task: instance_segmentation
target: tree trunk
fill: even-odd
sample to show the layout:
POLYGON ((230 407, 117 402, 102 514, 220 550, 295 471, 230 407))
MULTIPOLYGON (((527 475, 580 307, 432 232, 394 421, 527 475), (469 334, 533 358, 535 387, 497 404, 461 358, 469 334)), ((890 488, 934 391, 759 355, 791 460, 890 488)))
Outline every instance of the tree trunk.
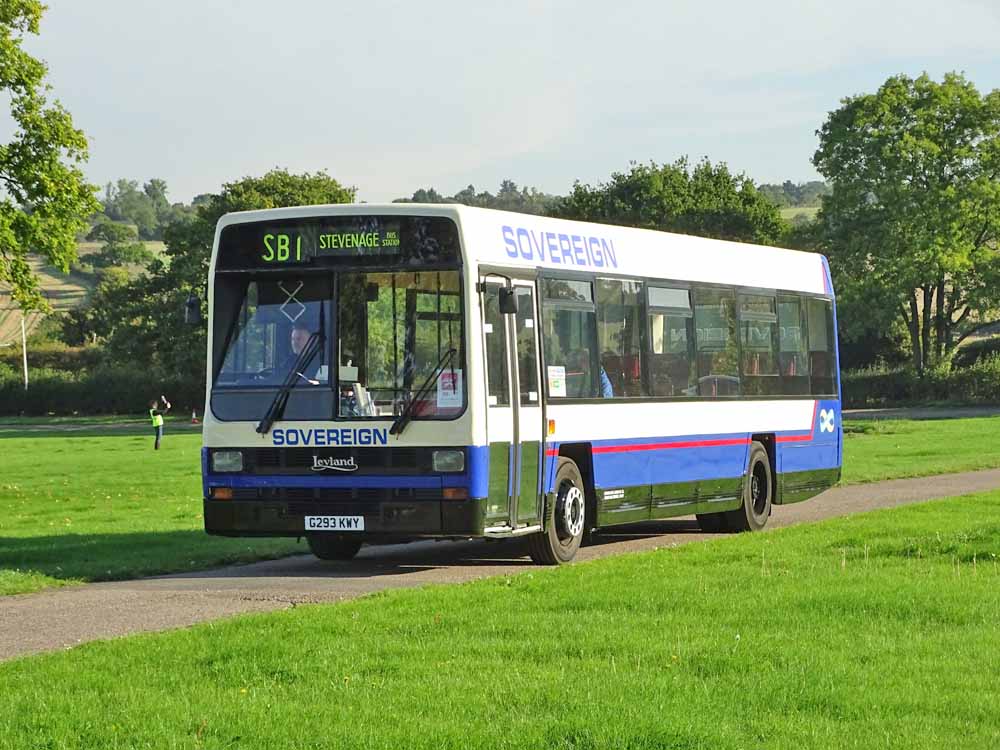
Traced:
POLYGON ((922 374, 931 357, 932 352, 930 346, 931 310, 933 303, 933 287, 926 286, 922 288, 923 294, 923 308, 921 312, 922 325, 921 330, 922 365, 920 371, 922 374))
POLYGON ((946 318, 945 313, 945 281, 943 275, 938 281, 936 293, 935 332, 936 338, 935 345, 936 361, 940 362, 948 348, 945 322, 946 318))
POLYGON ((922 374, 923 370, 923 359, 921 349, 921 342, 919 330, 919 314, 916 293, 915 291, 910 294, 908 302, 911 313, 907 316, 904 309, 904 319, 907 325, 910 337, 912 352, 913 364, 918 373, 922 374))

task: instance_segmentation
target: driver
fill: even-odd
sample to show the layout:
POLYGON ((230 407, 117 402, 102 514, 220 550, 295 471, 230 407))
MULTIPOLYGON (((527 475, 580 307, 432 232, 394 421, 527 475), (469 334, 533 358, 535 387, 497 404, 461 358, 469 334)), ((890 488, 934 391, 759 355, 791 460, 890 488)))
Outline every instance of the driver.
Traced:
MULTIPOLYGON (((282 372, 286 374, 294 367, 301 353, 313 334, 306 324, 297 322, 293 326, 290 333, 290 352, 282 367, 282 372)), ((297 373, 300 379, 299 383, 305 382, 311 385, 320 385, 320 381, 316 378, 320 365, 321 353, 317 352, 309 362, 305 363, 297 373)))

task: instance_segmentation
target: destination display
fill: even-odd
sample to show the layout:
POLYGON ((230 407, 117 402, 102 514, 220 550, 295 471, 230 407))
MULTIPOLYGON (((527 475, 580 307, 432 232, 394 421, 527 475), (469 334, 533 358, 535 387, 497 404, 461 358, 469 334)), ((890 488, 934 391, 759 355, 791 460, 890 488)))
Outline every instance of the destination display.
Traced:
POLYGON ((344 254, 353 255, 371 253, 398 253, 400 248, 399 225, 398 221, 394 224, 385 224, 376 229, 366 230, 348 230, 325 227, 278 227, 271 230, 265 228, 260 239, 260 260, 265 263, 290 263, 307 262, 312 258, 324 255, 344 254))
POLYGON ((253 223, 230 226, 223 230, 217 264, 220 270, 310 265, 327 266, 349 263, 382 265, 413 262, 432 263, 458 260, 457 228, 451 220, 441 217, 375 216, 352 216, 348 217, 327 217, 279 223, 253 223))

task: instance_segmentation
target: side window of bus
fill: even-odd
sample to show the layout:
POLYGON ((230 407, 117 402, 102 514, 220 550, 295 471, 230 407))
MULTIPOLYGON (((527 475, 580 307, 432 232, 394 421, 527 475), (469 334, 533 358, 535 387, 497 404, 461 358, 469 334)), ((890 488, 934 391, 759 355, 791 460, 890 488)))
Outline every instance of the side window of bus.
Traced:
POLYGON ((525 287, 516 287, 515 292, 518 308, 515 318, 515 329, 517 340, 518 379, 520 404, 538 406, 540 402, 537 378, 536 327, 533 289, 525 287))
POLYGON ((808 395, 810 391, 807 336, 806 307, 798 296, 778 295, 779 355, 778 362, 783 384, 782 393, 786 395, 808 395))
POLYGON ((781 393, 781 383, 778 366, 778 329, 775 297, 767 295, 754 295, 740 294, 739 299, 741 346, 741 378, 744 395, 776 395, 781 393))
POLYGON ((591 281, 546 279, 541 282, 545 299, 543 341, 549 398, 595 398, 601 395, 597 355, 596 320, 591 281))
POLYGON ((734 396, 740 393, 738 346, 736 335, 735 295, 733 291, 707 288, 695 288, 694 293, 699 395, 705 397, 734 396))
POLYGON ((831 395, 835 393, 834 367, 835 363, 832 304, 829 300, 807 299, 808 321, 808 335, 810 370, 810 390, 812 395, 831 395))
POLYGON ((689 290, 663 287, 648 287, 649 365, 651 395, 665 397, 692 397, 698 395, 698 379, 695 355, 694 322, 689 290))
POLYGON ((609 385, 613 397, 637 397, 649 395, 643 386, 642 371, 642 303, 643 283, 636 281, 600 279, 596 281, 597 303, 597 327, 600 365, 603 371, 602 380, 602 395, 607 396, 609 385))
POLYGON ((488 391, 488 405, 493 406, 509 406, 509 390, 507 364, 508 360, 507 355, 504 318, 499 311, 499 285, 488 284, 483 295, 484 311, 483 309, 488 391))

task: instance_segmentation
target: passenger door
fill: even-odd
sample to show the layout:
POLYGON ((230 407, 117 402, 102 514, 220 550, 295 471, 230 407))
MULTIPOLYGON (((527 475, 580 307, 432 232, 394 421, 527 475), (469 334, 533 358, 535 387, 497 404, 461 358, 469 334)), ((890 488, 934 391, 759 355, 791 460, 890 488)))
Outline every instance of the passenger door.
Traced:
POLYGON ((499 293, 508 281, 485 275, 480 286, 486 359, 488 411, 487 430, 490 453, 490 474, 487 525, 515 528, 537 525, 541 520, 540 487, 544 440, 539 373, 538 320, 536 295, 533 281, 515 279, 510 283, 518 308, 515 314, 502 315, 499 310, 499 293))

